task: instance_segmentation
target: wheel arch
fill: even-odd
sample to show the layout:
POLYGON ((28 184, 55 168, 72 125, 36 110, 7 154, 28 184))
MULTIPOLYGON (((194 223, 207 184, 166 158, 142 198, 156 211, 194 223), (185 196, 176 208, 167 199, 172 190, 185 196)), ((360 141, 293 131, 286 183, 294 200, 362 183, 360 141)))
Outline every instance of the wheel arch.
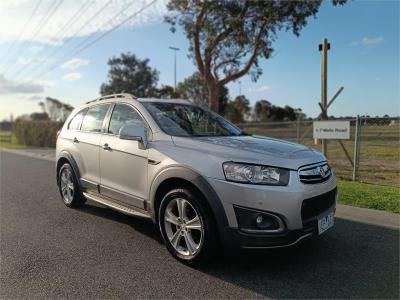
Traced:
POLYGON ((56 168, 56 176, 57 184, 59 184, 59 181, 58 176, 60 169, 63 164, 68 163, 70 164, 76 176, 79 185, 80 183, 80 174, 79 169, 75 160, 72 155, 68 152, 66 151, 62 151, 59 155, 57 159, 56 168))
POLYGON ((149 196, 149 208, 153 221, 157 223, 157 212, 163 196, 169 191, 175 188, 184 186, 187 187, 191 187, 197 190, 203 197, 210 210, 220 232, 222 228, 226 228, 228 224, 227 218, 221 202, 218 196, 211 186, 204 177, 192 170, 184 167, 175 166, 163 170, 156 176, 151 185, 149 196))

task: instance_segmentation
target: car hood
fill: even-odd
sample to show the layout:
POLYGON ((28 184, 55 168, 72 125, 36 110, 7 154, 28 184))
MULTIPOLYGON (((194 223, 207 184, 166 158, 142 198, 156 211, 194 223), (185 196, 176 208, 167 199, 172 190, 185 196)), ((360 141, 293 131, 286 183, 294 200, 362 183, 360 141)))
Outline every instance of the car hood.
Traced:
POLYGON ((290 142, 270 138, 262 136, 232 136, 228 137, 195 137, 191 138, 183 137, 172 137, 176 146, 190 149, 208 154, 208 155, 221 157, 227 161, 233 161, 263 164, 292 169, 297 169, 301 166, 326 160, 324 156, 319 152, 306 146, 290 142))

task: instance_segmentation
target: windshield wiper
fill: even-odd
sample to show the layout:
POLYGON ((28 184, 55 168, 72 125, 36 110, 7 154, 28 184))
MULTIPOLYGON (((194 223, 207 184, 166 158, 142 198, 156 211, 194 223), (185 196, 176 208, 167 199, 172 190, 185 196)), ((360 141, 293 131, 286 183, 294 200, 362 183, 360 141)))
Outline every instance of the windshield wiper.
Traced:
POLYGON ((239 136, 249 136, 252 135, 244 131, 241 131, 239 134, 239 136))

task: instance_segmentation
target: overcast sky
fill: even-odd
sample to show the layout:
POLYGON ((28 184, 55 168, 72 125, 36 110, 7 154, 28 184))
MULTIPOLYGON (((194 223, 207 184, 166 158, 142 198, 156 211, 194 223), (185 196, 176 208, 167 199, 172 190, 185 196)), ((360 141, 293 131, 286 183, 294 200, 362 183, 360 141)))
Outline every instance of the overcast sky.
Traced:
MULTIPOLYGON (((188 55, 189 42, 181 31, 173 34, 163 19, 166 12, 165 1, 159 0, 152 6, 150 0, 119 1, 93 0, 86 1, 70 0, 23 0, 0 0, 0 120, 14 116, 41 110, 37 104, 47 96, 56 98, 75 106, 98 96, 101 83, 107 78, 107 61, 110 57, 129 51, 141 58, 149 58, 151 66, 160 71, 160 84, 173 85, 173 53, 167 47, 175 46, 181 49, 178 53, 178 82, 195 72, 195 67, 188 55), (123 20, 148 5, 148 7, 118 29, 96 42, 97 38, 123 20)), ((331 44, 328 61, 328 96, 332 96, 340 86, 344 86, 344 90, 329 112, 330 115, 342 116, 359 114, 380 115, 388 114, 394 116, 400 115, 399 68, 399 1, 351 1, 343 7, 334 7, 326 0, 315 19, 311 19, 298 38, 291 33, 281 32, 275 45, 275 55, 268 61, 260 61, 264 72, 257 82, 252 82, 249 76, 241 78, 239 82, 229 84, 230 96, 235 97, 241 91, 254 104, 257 100, 266 99, 275 104, 302 108, 308 116, 315 117, 319 109, 317 104, 320 94, 320 55, 317 44, 326 36, 331 44)))

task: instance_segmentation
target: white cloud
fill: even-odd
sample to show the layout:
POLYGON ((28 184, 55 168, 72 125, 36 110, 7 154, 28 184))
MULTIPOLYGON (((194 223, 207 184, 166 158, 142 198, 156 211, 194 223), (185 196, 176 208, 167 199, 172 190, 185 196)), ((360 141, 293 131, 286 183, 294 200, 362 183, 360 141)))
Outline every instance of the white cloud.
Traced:
POLYGON ((384 42, 384 38, 381 36, 377 37, 373 37, 371 38, 369 37, 365 37, 362 39, 362 43, 366 46, 371 47, 373 47, 384 42))
POLYGON ((361 45, 371 48, 376 46, 384 42, 384 38, 381 36, 377 36, 379 37, 364 37, 360 40, 354 41, 352 44, 352 46, 356 46, 361 45))
POLYGON ((255 92, 258 93, 265 92, 271 89, 272 88, 268 85, 260 85, 262 86, 253 87, 248 89, 250 93, 251 92, 255 92))
MULTIPOLYGON (((21 38, 21 41, 30 40, 50 44, 62 44, 62 41, 70 37, 80 37, 89 35, 99 30, 103 32, 108 30, 152 1, 150 0, 138 0, 134 1, 124 0, 105 2, 107 1, 90 1, 83 0, 65 1, 64 0, 39 33, 35 37, 35 32, 38 25, 42 20, 46 18, 46 12, 51 8, 55 8, 57 4, 53 6, 54 0, 43 0, 40 4, 35 14, 21 38), (80 17, 64 29, 64 25, 79 11, 83 12, 80 17), (89 19, 102 9, 107 3, 107 5, 90 23, 86 24, 89 19)), ((29 0, 16 1, 12 0, 0 0, 0 18, 1 22, 0 31, 0 41, 6 40, 11 41, 17 39, 38 2, 29 0)), ((153 23, 163 22, 163 17, 166 12, 166 0, 160 0, 139 14, 123 25, 123 27, 137 27, 153 23)))
POLYGON ((74 58, 65 62, 61 65, 62 68, 73 69, 77 68, 81 66, 84 66, 89 64, 89 61, 84 59, 78 58, 74 58))
POLYGON ((34 57, 36 58, 31 59, 21 58, 18 59, 18 63, 24 65, 36 65, 43 64, 47 61, 45 59, 34 57))
POLYGON ((0 74, 0 94, 21 94, 42 93, 44 90, 46 85, 42 83, 38 82, 14 81, 8 79, 2 74, 0 74))
POLYGON ((79 79, 83 76, 81 76, 81 73, 77 72, 71 72, 73 73, 68 73, 63 76, 63 79, 67 81, 71 81, 79 79))

